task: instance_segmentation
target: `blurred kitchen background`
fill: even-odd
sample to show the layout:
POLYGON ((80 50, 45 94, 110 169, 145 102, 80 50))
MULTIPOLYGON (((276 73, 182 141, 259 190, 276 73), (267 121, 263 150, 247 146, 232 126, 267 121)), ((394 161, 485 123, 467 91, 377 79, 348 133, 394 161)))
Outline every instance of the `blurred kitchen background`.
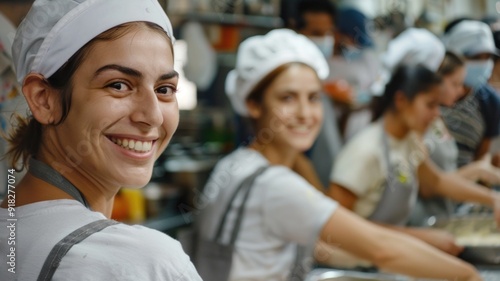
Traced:
MULTIPOLYGON (((202 199, 200 193, 216 161, 242 143, 247 141, 243 136, 247 135, 240 119, 234 114, 224 93, 224 83, 226 75, 234 66, 238 44, 249 36, 266 33, 272 29, 284 27, 287 18, 293 17, 297 0, 159 0, 172 21, 177 41, 175 45, 176 68, 181 74, 178 97, 181 114, 179 128, 167 149, 157 162, 151 182, 142 190, 123 189, 116 198, 113 216, 117 220, 133 223, 141 223, 173 235, 176 229, 191 222, 189 214, 196 211, 194 201, 202 199)), ((337 7, 348 6, 355 6, 373 20, 372 28, 377 50, 382 51, 391 38, 410 26, 424 27, 439 35, 449 21, 459 17, 469 17, 481 19, 487 16, 497 18, 500 14, 500 1, 491 0, 331 0, 337 7)))

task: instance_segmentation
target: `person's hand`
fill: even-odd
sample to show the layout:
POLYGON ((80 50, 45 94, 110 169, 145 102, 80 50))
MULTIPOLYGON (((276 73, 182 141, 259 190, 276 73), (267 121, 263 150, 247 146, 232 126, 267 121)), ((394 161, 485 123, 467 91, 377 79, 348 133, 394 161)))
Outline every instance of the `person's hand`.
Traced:
POLYGON ((463 251, 463 246, 458 245, 456 244, 454 236, 447 232, 443 230, 435 229, 420 229, 421 233, 420 237, 426 242, 431 245, 451 255, 456 256, 463 251))
POLYGON ((495 185, 500 184, 500 169, 492 165, 492 158, 491 154, 486 154, 482 159, 477 161, 473 164, 479 180, 489 185, 495 185))

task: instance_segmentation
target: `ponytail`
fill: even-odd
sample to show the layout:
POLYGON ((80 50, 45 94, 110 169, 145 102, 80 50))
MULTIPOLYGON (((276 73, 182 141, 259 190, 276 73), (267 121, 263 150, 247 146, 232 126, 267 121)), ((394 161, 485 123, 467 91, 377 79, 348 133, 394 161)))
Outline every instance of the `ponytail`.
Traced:
POLYGON ((416 96, 429 90, 433 87, 440 84, 442 81, 440 75, 426 68, 425 66, 419 64, 417 65, 401 65, 395 69, 390 80, 386 85, 385 90, 383 95, 374 99, 372 103, 372 120, 374 121, 380 118, 386 112, 389 110, 394 109, 394 102, 397 91, 404 94, 408 100, 412 101, 416 96))

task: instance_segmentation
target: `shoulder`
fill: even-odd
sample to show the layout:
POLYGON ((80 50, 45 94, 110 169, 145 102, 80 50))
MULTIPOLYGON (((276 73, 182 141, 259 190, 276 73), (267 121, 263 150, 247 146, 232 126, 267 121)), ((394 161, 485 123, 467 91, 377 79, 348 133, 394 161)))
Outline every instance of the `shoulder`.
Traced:
POLYGON ((486 106, 491 107, 498 107, 500 104, 500 96, 493 87, 492 88, 489 84, 485 84, 475 90, 475 95, 476 97, 479 101, 482 107, 486 106))
POLYGON ((113 276, 112 280, 200 280, 189 258, 184 252, 179 242, 161 232, 139 225, 128 225, 120 223, 108 227, 99 232, 92 235, 70 250, 67 255, 62 261, 61 266, 65 263, 68 268, 74 268, 77 264, 79 268, 93 268, 92 272, 97 277, 102 278, 113 276))
POLYGON ((373 157, 378 155, 381 147, 381 142, 382 126, 377 122, 370 125, 361 131, 348 141, 344 147, 341 151, 341 155, 339 155, 339 158, 353 159, 357 157, 373 157))

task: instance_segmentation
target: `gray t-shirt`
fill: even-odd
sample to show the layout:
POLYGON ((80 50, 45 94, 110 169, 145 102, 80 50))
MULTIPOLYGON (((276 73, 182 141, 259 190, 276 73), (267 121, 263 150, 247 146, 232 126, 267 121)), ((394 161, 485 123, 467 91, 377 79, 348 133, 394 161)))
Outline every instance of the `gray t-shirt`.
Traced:
MULTIPOLYGON (((283 166, 271 166, 255 180, 252 191, 248 199, 240 232, 235 244, 235 251, 233 255, 233 265, 230 276, 230 280, 261 280, 265 281, 286 280, 294 263, 296 254, 297 244, 309 247, 314 245, 323 226, 334 212, 338 204, 315 189, 308 182, 288 168, 283 166)), ((237 186, 248 176, 264 165, 269 165, 268 161, 260 153, 247 148, 240 148, 226 157, 217 164, 205 188, 200 203, 200 221, 201 233, 207 238, 213 238, 227 203, 237 186)), ((222 237, 226 243, 229 238, 229 231, 233 227, 236 214, 234 207, 228 215, 228 221, 222 237)), ((241 197, 237 197, 233 206, 241 206, 241 197)))
MULTIPOLYGON (((127 280, 134 281, 141 280, 148 281, 202 281, 189 259, 183 251, 179 242, 161 232, 138 225, 117 224, 106 228, 99 232, 93 234, 78 244, 73 246, 62 260, 53 277, 54 281, 61 280, 84 281, 90 280, 123 281, 127 280)), ((75 200, 62 199, 58 200, 43 201, 14 208, 16 221, 7 221, 10 217, 7 209, 0 208, 0 273, 0 280, 36 280, 45 261, 53 246, 71 232, 88 223, 106 218, 100 213, 91 211, 75 200), (15 247, 15 264, 8 264, 11 253, 10 247, 15 247), (8 242, 7 237, 14 237, 15 245, 8 242), (7 271, 15 265, 15 273, 7 271), (11 223, 15 223, 15 228, 7 228, 11 223)))

